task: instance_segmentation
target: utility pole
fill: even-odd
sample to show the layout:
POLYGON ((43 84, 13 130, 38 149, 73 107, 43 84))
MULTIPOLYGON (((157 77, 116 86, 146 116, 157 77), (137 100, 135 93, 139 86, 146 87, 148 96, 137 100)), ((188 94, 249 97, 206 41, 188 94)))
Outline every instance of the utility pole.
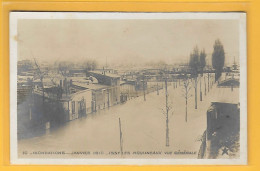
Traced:
POLYGON ((110 100, 109 89, 107 89, 107 99, 108 97, 107 103, 109 109, 110 106, 110 100))
POLYGON ((121 121, 119 117, 119 126, 120 140, 120 148, 121 156, 123 153, 123 141, 122 134, 121 125, 121 121))
POLYGON ((165 82, 165 90, 166 104, 166 145, 168 148, 169 144, 169 125, 168 127, 169 121, 169 117, 168 112, 169 114, 168 98, 167 83, 167 77, 166 75, 165 82))

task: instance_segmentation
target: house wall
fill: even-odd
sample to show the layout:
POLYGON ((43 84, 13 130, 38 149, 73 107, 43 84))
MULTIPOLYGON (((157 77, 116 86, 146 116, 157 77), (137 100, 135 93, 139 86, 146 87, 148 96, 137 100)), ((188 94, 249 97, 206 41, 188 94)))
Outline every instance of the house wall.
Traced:
POLYGON ((207 158, 214 159, 221 155, 221 149, 226 148, 227 148, 229 153, 228 155, 232 155, 235 156, 240 153, 239 152, 239 148, 240 116, 240 110, 238 105, 236 104, 226 103, 222 103, 214 102, 210 108, 207 113, 207 139, 206 144, 207 154, 207 158))
POLYGON ((92 92, 89 90, 85 90, 87 91, 82 91, 74 94, 69 101, 66 102, 65 101, 63 105, 65 110, 68 111, 68 115, 67 120, 73 120, 78 118, 81 117, 82 113, 81 114, 79 110, 80 108, 80 103, 84 103, 86 111, 85 110, 85 114, 92 113, 91 108, 92 92), (82 101, 83 99, 84 101, 84 102, 82 101))
POLYGON ((220 132, 224 132, 226 133, 232 130, 237 131, 239 131, 240 121, 240 116, 239 109, 237 106, 237 104, 223 103, 212 103, 212 105, 208 111, 207 112, 207 138, 210 139, 211 139, 213 134, 216 133, 220 132))
POLYGON ((120 86, 120 90, 122 94, 126 94, 130 97, 135 97, 136 95, 135 85, 129 84, 125 83, 127 84, 124 84, 120 86))
POLYGON ((93 111, 102 109, 107 108, 114 105, 118 104, 120 101, 120 88, 119 86, 115 86, 113 87, 109 87, 101 89, 95 90, 94 89, 92 94, 93 106, 93 111))

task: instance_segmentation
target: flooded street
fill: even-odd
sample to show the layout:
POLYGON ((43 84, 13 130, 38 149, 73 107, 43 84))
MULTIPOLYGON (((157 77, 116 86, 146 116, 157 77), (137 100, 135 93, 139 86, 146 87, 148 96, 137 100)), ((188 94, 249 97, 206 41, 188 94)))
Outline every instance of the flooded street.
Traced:
MULTIPOLYGON (((168 85, 170 111, 169 112, 169 147, 166 147, 166 133, 165 100, 165 89, 159 91, 159 95, 155 92, 146 95, 146 102, 142 96, 129 100, 125 103, 110 107, 109 109, 101 110, 96 113, 88 115, 82 118, 68 122, 58 128, 47 130, 45 135, 29 139, 25 139, 18 141, 18 153, 23 157, 33 157, 38 158, 55 157, 61 154, 47 154, 45 153, 63 152, 63 158, 101 158, 121 158, 119 157, 130 158, 134 157, 141 158, 151 157, 174 158, 197 158, 198 153, 201 143, 200 138, 206 129, 206 112, 210 105, 211 99, 216 92, 216 85, 213 86, 209 93, 205 96, 203 91, 203 101, 200 101, 198 92, 198 109, 195 109, 194 88, 191 89, 191 96, 188 101, 188 121, 185 123, 185 99, 182 92, 183 87, 178 84, 178 88, 174 88, 172 84, 168 85), (121 119, 122 135, 123 140, 122 147, 126 155, 119 155, 120 149, 120 141, 119 118, 121 119), (165 155, 164 152, 177 152, 182 151, 193 153, 182 155, 165 155), (143 152, 158 152, 158 154, 141 154, 143 152), (26 149, 28 156, 21 155, 26 149), (48 149, 48 151, 42 151, 42 149, 48 149), (127 153, 131 153, 131 155, 127 156, 127 153)), ((224 97, 223 93, 219 96, 224 97)), ((204 90, 204 85, 201 89, 204 90)))

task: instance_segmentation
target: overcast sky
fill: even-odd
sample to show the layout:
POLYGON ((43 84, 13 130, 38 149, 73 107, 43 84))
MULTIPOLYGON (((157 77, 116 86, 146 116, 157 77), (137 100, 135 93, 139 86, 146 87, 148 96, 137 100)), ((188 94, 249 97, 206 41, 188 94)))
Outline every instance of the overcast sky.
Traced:
POLYGON ((85 59, 96 59, 99 64, 104 65, 107 57, 108 64, 117 63, 124 63, 151 62, 164 61, 170 64, 177 62, 185 62, 189 59, 189 55, 196 44, 201 50, 203 47, 210 58, 213 51, 214 41, 219 38, 223 44, 226 54, 226 63, 232 63, 235 56, 237 62, 239 58, 239 24, 237 20, 153 20, 61 20, 50 20, 42 19, 34 20, 28 19, 18 20, 18 59, 31 59, 33 54, 39 61, 49 61, 53 62, 59 60, 81 61, 85 59))

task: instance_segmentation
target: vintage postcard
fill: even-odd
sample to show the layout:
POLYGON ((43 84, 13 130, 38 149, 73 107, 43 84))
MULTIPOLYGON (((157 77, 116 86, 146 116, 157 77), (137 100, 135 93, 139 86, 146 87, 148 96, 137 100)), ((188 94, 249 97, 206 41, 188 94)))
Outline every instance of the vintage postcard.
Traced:
POLYGON ((242 165, 247 164, 247 65, 246 13, 239 12, 221 13, 139 13, 105 12, 10 12, 10 96, 11 164, 51 164, 122 165, 178 165, 201 164, 242 165))

